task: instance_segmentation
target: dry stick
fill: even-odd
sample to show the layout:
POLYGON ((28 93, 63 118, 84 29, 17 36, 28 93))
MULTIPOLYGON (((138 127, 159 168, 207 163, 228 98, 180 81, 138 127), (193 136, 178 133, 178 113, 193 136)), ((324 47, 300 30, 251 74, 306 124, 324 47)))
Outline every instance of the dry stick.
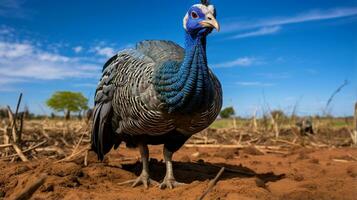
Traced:
POLYGON ((42 142, 35 145, 23 151, 24 153, 32 150, 37 148, 43 144, 47 142, 47 140, 46 140, 42 141, 42 142))
POLYGON ((13 147, 22 161, 26 162, 29 161, 23 153, 21 149, 15 144, 12 144, 13 147))
POLYGON ((295 103, 293 107, 293 110, 292 110, 290 122, 291 122, 292 120, 293 124, 295 124, 297 109, 301 100, 302 100, 303 96, 300 96, 300 97, 295 103))
MULTIPOLYGON (((6 144, 10 144, 10 138, 8 130, 8 126, 6 125, 5 127, 6 131, 4 135, 4 143, 6 144)), ((9 153, 9 148, 5 148, 5 155, 6 157, 9 153)))
POLYGON ((350 162, 350 161, 342 159, 332 159, 332 161, 337 162, 346 163, 350 162))
POLYGON ((206 195, 211 191, 216 184, 223 173, 225 169, 226 168, 222 167, 214 179, 210 181, 208 187, 205 191, 198 199, 199 200, 203 200, 206 195))
POLYGON ((23 124, 24 120, 24 113, 22 113, 20 117, 20 127, 18 131, 17 132, 18 139, 18 143, 21 143, 22 139, 23 124))
MULTIPOLYGON (((20 93, 18 100, 16 109, 14 117, 14 125, 16 136, 17 137, 15 142, 19 142, 21 139, 20 137, 19 139, 19 131, 18 131, 16 122, 17 120, 19 108, 21 103, 22 97, 22 95, 24 94, 20 93)), ((22 126, 22 125, 23 124, 19 125, 22 126)))
POLYGON ((11 144, 2 144, 1 146, 0 144, 0 148, 12 147, 11 146, 13 145, 11 144))
POLYGON ((37 148, 43 144, 47 142, 47 140, 45 140, 41 142, 23 151, 24 153, 32 150, 37 148))
POLYGON ((297 144, 296 144, 293 142, 291 142, 286 140, 280 139, 270 139, 273 141, 285 143, 293 146, 301 147, 301 145, 297 144))
POLYGON ((351 133, 351 137, 354 144, 355 145, 357 145, 357 101, 355 104, 354 120, 354 129, 351 133))
POLYGON ((73 145, 70 145, 62 136, 60 139, 65 145, 65 146, 73 148, 73 145))
POLYGON ((40 131, 44 137, 45 137, 49 140, 53 139, 45 132, 46 130, 42 127, 41 131, 40 131))
POLYGON ((88 156, 88 149, 85 153, 84 160, 84 166, 87 166, 88 164, 87 160, 88 156))
MULTIPOLYGON (((37 148, 43 144, 47 142, 47 140, 44 141, 33 146, 21 152, 25 153, 29 151, 33 150, 37 148)), ((18 154, 11 154, 13 155, 6 156, 0 159, 1 160, 12 158, 14 158, 18 156, 18 154)), ((12 144, 9 145, 12 146, 12 144)))
POLYGON ((343 87, 344 87, 349 84, 348 80, 345 80, 343 84, 341 85, 332 93, 327 102, 323 112, 325 112, 322 114, 327 115, 327 111, 328 107, 332 101, 335 95, 341 91, 343 87))
POLYGON ((256 132, 257 130, 257 119, 256 121, 257 107, 254 112, 252 124, 253 126, 253 132, 256 132))
POLYGON ((14 126, 13 121, 14 123, 14 115, 10 107, 10 106, 7 105, 7 109, 8 113, 9 121, 11 124, 10 124, 12 128, 14 126))
POLYGON ((40 186, 44 184, 45 180, 47 177, 47 175, 45 174, 41 174, 39 178, 30 185, 29 185, 23 189, 20 193, 13 198, 15 200, 23 200, 30 199, 33 194, 40 186))
POLYGON ((279 130, 278 125, 276 121, 277 120, 275 120, 273 115, 271 115, 271 120, 273 127, 274 132, 275 134, 275 138, 279 138, 279 130))
POLYGON ((62 159, 55 162, 56 163, 68 161, 72 161, 70 160, 77 157, 76 156, 80 155, 81 154, 86 151, 90 150, 91 147, 88 145, 88 146, 78 151, 74 154, 62 159))
POLYGON ((80 138, 80 139, 76 145, 74 149, 75 150, 73 150, 71 155, 73 155, 76 151, 78 148, 80 144, 83 139, 84 135, 84 133, 83 133, 80 138))
MULTIPOLYGON (((236 148, 240 149, 248 147, 250 147, 253 145, 241 145, 237 144, 233 145, 213 144, 201 145, 203 144, 185 144, 184 147, 190 148, 194 147, 192 148, 236 148)), ((263 149, 274 150, 280 150, 282 149, 281 146, 274 146, 258 145, 254 145, 255 148, 263 149)))
POLYGON ((236 118, 237 117, 233 116, 233 129, 236 130, 237 128, 236 122, 236 118))
POLYGON ((13 113, 10 107, 10 106, 7 105, 7 108, 9 120, 10 124, 9 125, 11 128, 11 133, 7 132, 7 136, 9 137, 8 139, 8 143, 10 143, 10 135, 12 134, 13 141, 17 140, 16 139, 15 126, 16 122, 16 118, 15 118, 13 113))
POLYGON ((18 99, 17 106, 15 112, 15 114, 13 115, 11 111, 10 107, 8 105, 9 114, 11 113, 13 116, 12 117, 13 122, 12 123, 12 129, 13 141, 16 143, 20 142, 21 139, 19 137, 19 130, 17 128, 17 117, 19 108, 22 98, 22 94, 21 92, 18 99))
POLYGON ((189 148, 192 147, 196 147, 200 148, 198 147, 207 148, 243 148, 248 146, 238 144, 232 145, 228 145, 212 144, 185 144, 184 146, 189 148))
POLYGON ((60 148, 56 146, 52 145, 53 146, 49 146, 41 148, 38 148, 35 150, 39 151, 52 152, 56 152, 58 155, 65 156, 65 152, 60 148))

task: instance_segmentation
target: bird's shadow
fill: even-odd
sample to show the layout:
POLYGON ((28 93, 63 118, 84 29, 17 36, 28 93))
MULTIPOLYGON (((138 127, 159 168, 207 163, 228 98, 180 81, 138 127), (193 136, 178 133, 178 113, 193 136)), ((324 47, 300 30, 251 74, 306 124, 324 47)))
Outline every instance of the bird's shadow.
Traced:
MULTIPOLYGON (((273 172, 263 173, 258 173, 248 168, 241 165, 231 165, 223 163, 214 164, 206 162, 201 160, 198 162, 173 162, 174 174, 177 181, 189 184, 195 181, 203 181, 213 179, 217 174, 222 167, 225 167, 225 171, 220 178, 222 180, 230 179, 238 177, 242 178, 249 177, 257 177, 265 183, 270 181, 274 182, 284 178, 286 174, 274 174, 273 172)), ((150 159, 150 176, 154 181, 159 181, 163 180, 166 171, 166 167, 164 162, 160 161, 160 162, 155 159, 150 159)), ((142 168, 142 164, 138 161, 135 163, 123 164, 122 167, 123 170, 129 171, 139 176, 142 168)))

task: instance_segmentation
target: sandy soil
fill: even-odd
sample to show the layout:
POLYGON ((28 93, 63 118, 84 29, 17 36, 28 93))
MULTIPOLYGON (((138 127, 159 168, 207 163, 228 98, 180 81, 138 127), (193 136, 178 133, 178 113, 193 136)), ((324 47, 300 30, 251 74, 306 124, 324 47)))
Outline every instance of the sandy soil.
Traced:
MULTIPOLYGON (((262 154, 254 148, 239 149, 191 148, 184 147, 174 155, 175 162, 174 167, 175 176, 177 180, 187 184, 178 188, 162 190, 152 184, 148 190, 141 186, 133 188, 129 185, 118 185, 124 181, 135 178, 140 172, 141 165, 137 160, 139 154, 137 150, 121 148, 108 154, 104 162, 98 162, 94 154, 90 153, 88 161, 89 165, 84 168, 82 159, 74 162, 56 163, 49 159, 43 159, 26 163, 20 162, 16 163, 0 162, 0 198, 10 199, 16 196, 25 187, 31 184, 42 173, 48 174, 44 184, 33 194, 33 199, 145 199, 197 199, 206 189, 210 180, 215 177, 221 166, 228 168, 212 191, 204 199, 289 199, 294 200, 301 199, 355 199, 357 195, 357 148, 321 149, 310 149, 302 148, 296 149, 287 154, 262 154)), ((161 150, 162 146, 150 146, 151 161, 150 165, 152 178, 157 181, 161 181, 165 173, 165 166, 162 160, 161 150)))

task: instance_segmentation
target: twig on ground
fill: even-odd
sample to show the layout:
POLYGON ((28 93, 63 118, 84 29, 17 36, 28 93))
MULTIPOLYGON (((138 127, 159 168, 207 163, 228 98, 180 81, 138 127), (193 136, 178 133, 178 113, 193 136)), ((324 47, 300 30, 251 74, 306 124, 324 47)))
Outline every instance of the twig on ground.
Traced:
POLYGON ((79 146, 82 141, 85 134, 85 131, 81 136, 78 142, 73 150, 71 155, 73 155, 75 153, 79 146))
POLYGON ((59 155, 61 156, 65 156, 65 152, 60 148, 56 146, 52 145, 53 146, 49 146, 41 148, 37 148, 36 151, 40 151, 51 152, 55 152, 59 155))
POLYGON ((2 144, 1 146, 0 144, 0 148, 12 147, 11 146, 13 145, 11 144, 2 144))
POLYGON ((223 173, 225 169, 225 167, 222 167, 214 179, 210 181, 208 187, 205 191, 198 199, 199 200, 203 200, 206 195, 210 192, 219 180, 219 179, 223 173))
POLYGON ((33 194, 40 186, 44 184, 45 180, 47 177, 47 175, 45 174, 43 174, 39 176, 38 179, 31 184, 26 187, 13 198, 15 200, 23 200, 30 199, 33 194))
POLYGON ((350 161, 342 159, 332 159, 332 161, 344 163, 346 163, 350 162, 350 161))
POLYGON ((295 146, 301 147, 301 145, 297 144, 293 143, 295 142, 286 141, 288 140, 278 139, 270 139, 273 141, 285 143, 290 145, 295 146))
POLYGON ((185 144, 184 146, 188 148, 195 147, 201 148, 199 147, 208 148, 242 148, 246 147, 245 145, 241 145, 237 144, 232 145, 216 144, 185 144))
POLYGON ((76 156, 78 156, 91 148, 89 144, 88 146, 87 146, 82 149, 78 151, 74 154, 64 158, 55 162, 56 163, 63 162, 67 162, 72 160, 76 158, 78 157, 76 156))
MULTIPOLYGON (((24 153, 26 153, 27 152, 35 149, 47 142, 47 140, 44 141, 33 146, 27 149, 22 151, 24 153)), ((18 154, 11 154, 13 155, 6 156, 0 159, 0 160, 4 160, 12 158, 19 156, 18 154)), ((12 144, 9 145, 12 146, 12 144)))
POLYGON ((13 147, 20 158, 23 162, 25 162, 29 161, 25 155, 24 155, 22 151, 16 144, 12 144, 13 147))
POLYGON ((88 164, 87 160, 88 156, 88 149, 85 153, 84 160, 84 166, 87 166, 88 164))
POLYGON ((63 143, 64 144, 66 145, 64 146, 70 147, 74 147, 68 143, 62 136, 60 139, 63 143))

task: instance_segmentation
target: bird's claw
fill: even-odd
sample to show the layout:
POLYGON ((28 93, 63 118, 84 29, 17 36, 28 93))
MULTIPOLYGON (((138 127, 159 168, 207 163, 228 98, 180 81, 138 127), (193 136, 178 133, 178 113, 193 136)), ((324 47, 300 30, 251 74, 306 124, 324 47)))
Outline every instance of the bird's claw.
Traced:
POLYGON ((141 185, 141 184, 144 185, 145 189, 146 187, 147 189, 150 184, 159 185, 159 183, 149 178, 149 175, 145 174, 141 174, 140 176, 135 179, 126 181, 121 183, 119 183, 119 185, 130 184, 132 183, 132 187, 135 187, 141 185))
POLYGON ((170 179, 164 178, 163 182, 159 185, 160 190, 161 189, 163 189, 167 188, 172 189, 178 186, 185 185, 185 183, 182 183, 178 182, 174 179, 170 179))

